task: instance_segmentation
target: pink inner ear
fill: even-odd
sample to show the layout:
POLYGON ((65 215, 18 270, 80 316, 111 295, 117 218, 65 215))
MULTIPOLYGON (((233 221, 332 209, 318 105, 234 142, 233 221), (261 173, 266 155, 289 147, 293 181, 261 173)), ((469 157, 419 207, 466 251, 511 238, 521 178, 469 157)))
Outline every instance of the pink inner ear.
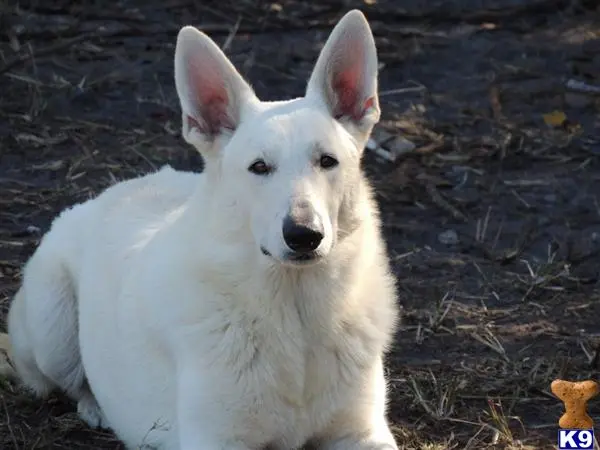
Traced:
POLYGON ((218 134, 224 129, 235 129, 234 119, 230 116, 229 97, 221 75, 219 71, 206 69, 202 71, 196 70, 191 66, 188 73, 193 97, 196 114, 192 116, 188 116, 189 125, 198 129, 204 134, 213 136, 218 134))
POLYGON ((332 81, 332 88, 334 92, 336 109, 333 114, 338 119, 345 116, 357 121, 363 118, 367 110, 374 105, 374 98, 371 97, 363 102, 363 98, 364 82, 362 68, 360 62, 363 61, 363 52, 356 46, 343 47, 343 53, 352 52, 352 56, 346 55, 350 64, 344 64, 341 59, 342 67, 338 68, 334 73, 332 81))
POLYGON ((364 115, 368 109, 374 107, 375 103, 375 98, 373 97, 369 97, 365 102, 363 107, 362 114, 364 115))
POLYGON ((335 118, 338 119, 345 116, 350 117, 354 120, 358 121, 362 119, 369 108, 373 107, 375 102, 374 98, 370 97, 361 104, 361 82, 360 77, 356 71, 347 71, 335 76, 332 88, 336 96, 336 110, 334 113, 335 118))
POLYGON ((357 86, 359 77, 357 71, 348 70, 336 75, 333 80, 332 86, 336 100, 336 110, 334 114, 336 118, 347 116, 355 117, 357 113, 358 95, 358 91, 357 86))
POLYGON ((232 119, 228 113, 228 97, 226 92, 212 94, 212 96, 204 99, 200 104, 201 115, 205 125, 205 129, 202 131, 210 135, 215 135, 219 133, 224 129, 228 129, 232 130, 235 128, 232 119))

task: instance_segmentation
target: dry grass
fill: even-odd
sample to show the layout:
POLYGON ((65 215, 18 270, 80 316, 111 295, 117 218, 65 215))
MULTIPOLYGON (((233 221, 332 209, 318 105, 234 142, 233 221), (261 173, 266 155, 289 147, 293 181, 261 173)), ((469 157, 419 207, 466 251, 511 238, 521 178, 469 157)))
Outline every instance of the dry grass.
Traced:
MULTIPOLYGON (((429 7, 427 2, 321 2, 283 1, 275 3, 250 2, 130 1, 107 8, 92 0, 85 7, 63 3, 20 2, 19 8, 3 2, 0 11, 0 311, 3 317, 20 280, 20 270, 58 210, 94 195, 110 184, 170 163, 179 168, 201 170, 201 161, 179 139, 179 113, 172 80, 172 56, 175 33, 185 22, 200 25, 220 42, 264 98, 300 96, 324 34, 344 10, 359 5, 371 18, 381 56, 382 129, 405 136, 416 144, 415 150, 389 165, 368 154, 364 165, 377 188, 390 255, 398 278, 405 318, 387 363, 391 382, 390 413, 399 442, 407 449, 553 449, 561 405, 548 390, 553 378, 596 379, 598 372, 600 297, 596 259, 600 252, 599 99, 594 94, 566 92, 563 81, 571 77, 600 85, 599 26, 593 2, 553 0, 472 2, 455 0, 429 7), (554 127, 545 125, 542 115, 555 110, 564 111, 569 120, 554 127)), ((110 433, 88 429, 78 421, 72 405, 58 394, 42 403, 7 380, 0 380, 0 449, 121 449, 110 433)), ((596 399, 589 406, 592 417, 600 418, 596 399)))

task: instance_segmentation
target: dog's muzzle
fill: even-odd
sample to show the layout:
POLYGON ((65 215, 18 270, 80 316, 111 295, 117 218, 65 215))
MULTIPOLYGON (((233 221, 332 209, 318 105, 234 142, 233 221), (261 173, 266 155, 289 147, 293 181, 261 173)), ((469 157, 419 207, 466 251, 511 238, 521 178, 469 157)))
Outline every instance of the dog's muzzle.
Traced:
POLYGON ((312 209, 305 201, 296 205, 285 218, 283 222, 282 232, 285 243, 290 250, 289 259, 296 261, 306 261, 312 259, 316 256, 315 252, 321 243, 324 237, 324 230, 321 218, 312 209))

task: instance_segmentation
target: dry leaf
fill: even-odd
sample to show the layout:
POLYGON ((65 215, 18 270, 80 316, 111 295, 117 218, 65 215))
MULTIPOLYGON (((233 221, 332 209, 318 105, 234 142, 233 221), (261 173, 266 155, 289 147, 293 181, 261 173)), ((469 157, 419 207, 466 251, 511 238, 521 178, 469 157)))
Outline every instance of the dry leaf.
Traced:
POLYGON ((566 114, 562 111, 557 110, 550 113, 544 114, 543 117, 545 123, 550 126, 556 127, 560 127, 564 125, 567 120, 566 114))

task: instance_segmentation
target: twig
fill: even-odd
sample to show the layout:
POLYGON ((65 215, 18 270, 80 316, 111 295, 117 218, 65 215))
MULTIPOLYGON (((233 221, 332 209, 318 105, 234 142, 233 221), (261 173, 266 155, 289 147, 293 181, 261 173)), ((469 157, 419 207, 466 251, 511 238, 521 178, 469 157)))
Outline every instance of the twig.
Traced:
POLYGON ((569 79, 566 84, 566 88, 572 91, 583 93, 592 94, 600 94, 600 86, 593 85, 580 81, 572 79, 569 79))
POLYGON ((422 92, 427 90, 426 86, 419 86, 403 88, 400 88, 388 90, 380 91, 379 93, 379 97, 383 97, 385 96, 401 94, 413 92, 422 92))
POLYGON ((87 33, 89 34, 83 34, 75 37, 43 48, 35 52, 31 52, 25 55, 19 56, 7 62, 4 66, 0 68, 0 75, 1 75, 13 69, 21 64, 25 63, 37 57, 46 56, 73 45, 91 38, 95 35, 87 33))
POLYGON ((425 186, 430 198, 435 205, 439 207, 443 210, 451 214, 453 218, 464 222, 468 222, 466 216, 455 207, 445 200, 433 184, 427 183, 425 186))

